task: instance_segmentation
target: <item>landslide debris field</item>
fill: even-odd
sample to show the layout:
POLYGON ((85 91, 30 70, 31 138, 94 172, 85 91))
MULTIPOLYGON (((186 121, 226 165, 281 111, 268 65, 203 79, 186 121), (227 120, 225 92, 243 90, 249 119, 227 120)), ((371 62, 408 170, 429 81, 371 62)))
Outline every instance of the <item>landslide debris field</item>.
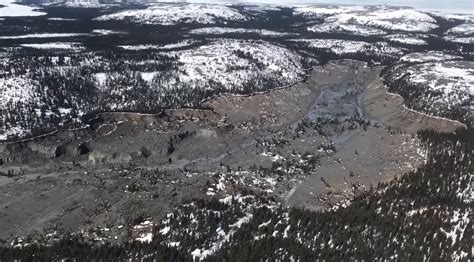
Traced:
POLYGON ((118 242, 144 238, 143 227, 137 227, 146 218, 158 225, 173 208, 195 198, 220 198, 238 191, 256 195, 264 195, 283 205, 322 210, 343 204, 367 188, 416 168, 424 162, 424 155, 414 134, 422 128, 432 128, 438 131, 451 132, 462 125, 452 121, 431 117, 405 109, 401 98, 388 93, 380 78, 381 67, 367 67, 365 63, 344 60, 313 68, 307 80, 289 87, 247 96, 223 96, 204 102, 201 109, 185 109, 167 110, 155 115, 128 113, 103 113, 94 118, 86 128, 59 132, 23 142, 0 144, 0 237, 6 244, 26 242, 42 235, 53 237, 68 232, 78 232, 92 240, 106 242, 118 242))

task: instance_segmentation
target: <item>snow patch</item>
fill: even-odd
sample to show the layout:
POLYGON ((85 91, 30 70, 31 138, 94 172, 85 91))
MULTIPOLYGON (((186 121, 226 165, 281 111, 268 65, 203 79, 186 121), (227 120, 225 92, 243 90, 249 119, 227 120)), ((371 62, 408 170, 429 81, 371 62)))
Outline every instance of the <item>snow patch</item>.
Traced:
POLYGON ((455 55, 451 55, 440 52, 435 52, 431 51, 429 52, 417 52, 408 54, 402 57, 401 57, 399 61, 404 62, 416 63, 427 62, 435 62, 451 60, 458 60, 463 58, 455 55))
POLYGON ((383 35, 387 33, 382 30, 375 28, 370 27, 361 25, 343 24, 335 22, 331 22, 322 24, 314 25, 307 28, 308 31, 319 33, 344 33, 357 35, 366 36, 383 35))
POLYGON ((297 54, 287 49, 269 43, 264 41, 252 41, 220 39, 199 47, 188 50, 176 51, 163 53, 170 56, 176 57, 181 65, 173 75, 173 77, 168 79, 163 84, 170 88, 182 85, 193 87, 202 87, 207 86, 212 82, 227 89, 240 88, 250 81, 262 81, 265 79, 273 79, 277 85, 283 85, 292 83, 301 80, 304 72, 302 70, 301 57, 297 54))
POLYGON ((412 45, 426 45, 428 44, 425 40, 418 37, 404 34, 392 34, 394 35, 390 35, 383 37, 386 39, 390 41, 399 43, 403 44, 412 45))
POLYGON ((49 19, 48 17, 48 20, 53 21, 77 21, 77 19, 69 18, 54 17, 50 17, 49 19))
POLYGON ((474 44, 474 37, 461 37, 451 36, 447 36, 443 38, 446 39, 444 40, 451 42, 461 44, 474 44))
POLYGON ((303 16, 307 18, 324 18, 324 23, 334 23, 333 27, 348 25, 354 25, 365 26, 387 30, 394 30, 412 32, 427 32, 438 27, 434 18, 427 14, 410 8, 383 6, 338 6, 316 7, 303 7, 295 9, 295 14, 303 16))
POLYGON ((118 46, 121 48, 125 50, 133 51, 152 50, 164 50, 179 49, 183 48, 188 47, 196 43, 198 43, 198 41, 191 39, 187 39, 182 41, 170 44, 162 45, 154 45, 150 44, 144 45, 124 45, 118 46))
POLYGON ((270 36, 277 37, 290 35, 290 33, 285 33, 274 31, 263 29, 252 29, 240 28, 218 27, 208 27, 204 28, 194 29, 188 32, 191 34, 199 35, 204 34, 213 35, 236 34, 243 34, 248 33, 257 34, 263 36, 270 36))
POLYGON ((118 31, 103 29, 94 29, 92 32, 92 33, 100 35, 107 35, 122 34, 126 34, 126 32, 118 31))
POLYGON ((4 6, 5 7, 0 7, 0 17, 23 17, 40 16, 47 15, 45 14, 47 13, 38 11, 38 9, 34 7, 23 5, 17 4, 16 5, 15 0, 0 0, 0 6, 4 6))
POLYGON ((82 36, 88 36, 91 34, 79 33, 37 33, 33 34, 18 35, 4 36, 0 36, 0 39, 19 39, 38 38, 64 38, 82 36))
POLYGON ((400 49, 389 46, 387 43, 383 42, 371 43, 360 41, 356 41, 336 39, 295 39, 291 41, 305 43, 311 48, 321 49, 325 49, 339 55, 346 54, 353 54, 361 52, 373 52, 379 54, 395 54, 401 51, 400 49))
POLYGON ((22 47, 38 49, 70 49, 79 50, 83 49, 82 45, 80 43, 70 42, 53 42, 49 43, 44 43, 38 44, 40 43, 32 44, 21 44, 22 47))
POLYGON ((447 34, 466 35, 469 35, 474 34, 474 23, 465 23, 460 25, 459 25, 452 28, 447 31, 447 34))

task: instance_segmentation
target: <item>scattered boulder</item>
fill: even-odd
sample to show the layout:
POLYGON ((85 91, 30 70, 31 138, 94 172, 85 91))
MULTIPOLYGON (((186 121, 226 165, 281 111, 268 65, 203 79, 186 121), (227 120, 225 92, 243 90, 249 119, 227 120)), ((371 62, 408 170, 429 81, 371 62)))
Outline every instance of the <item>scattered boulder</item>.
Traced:
POLYGON ((121 164, 128 163, 132 160, 132 156, 130 154, 126 153, 114 153, 110 155, 106 155, 102 160, 102 162, 114 164, 121 164))
POLYGON ((197 131, 196 134, 197 137, 208 138, 217 138, 217 132, 215 130, 205 129, 201 129, 197 131))
POLYGON ((58 158, 62 156, 66 155, 67 151, 67 149, 65 145, 61 145, 57 147, 56 148, 55 153, 55 157, 58 158))
POLYGON ((146 158, 150 157, 152 154, 152 152, 145 146, 144 145, 141 149, 141 155, 146 158))
POLYGON ((84 144, 86 143, 81 143, 78 147, 78 151, 79 155, 85 155, 91 152, 91 150, 89 146, 90 145, 84 144))

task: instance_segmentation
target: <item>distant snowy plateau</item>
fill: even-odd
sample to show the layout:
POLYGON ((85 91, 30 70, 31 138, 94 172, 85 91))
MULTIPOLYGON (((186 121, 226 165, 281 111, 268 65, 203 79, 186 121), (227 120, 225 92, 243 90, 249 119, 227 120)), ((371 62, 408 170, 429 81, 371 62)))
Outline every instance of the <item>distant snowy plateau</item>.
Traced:
POLYGON ((21 139, 54 131, 60 128, 75 128, 83 126, 85 121, 96 112, 112 111, 157 112, 162 108, 199 107, 203 100, 222 94, 246 94, 289 85, 304 80, 310 67, 338 59, 352 59, 366 61, 368 66, 381 65, 386 66, 382 76, 390 91, 404 97, 406 107, 429 115, 447 118, 472 126, 474 106, 474 15, 428 13, 405 7, 373 6, 285 6, 263 5, 162 3, 139 4, 106 3, 91 1, 25 1, 22 5, 8 0, 0 0, 0 141, 21 139))

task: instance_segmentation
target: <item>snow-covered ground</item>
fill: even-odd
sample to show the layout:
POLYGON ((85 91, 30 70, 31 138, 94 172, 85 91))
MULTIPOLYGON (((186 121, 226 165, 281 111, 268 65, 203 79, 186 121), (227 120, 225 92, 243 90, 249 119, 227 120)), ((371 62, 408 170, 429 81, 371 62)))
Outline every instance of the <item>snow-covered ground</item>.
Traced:
POLYGON ((154 45, 149 44, 145 45, 124 45, 118 46, 121 48, 125 50, 132 50, 136 51, 147 50, 160 50, 162 46, 158 45, 154 45))
POLYGON ((233 88, 240 87, 249 81, 261 81, 265 79, 273 79, 281 84, 286 84, 294 82, 301 79, 302 73, 301 57, 295 53, 287 49, 262 41, 227 40, 219 39, 209 44, 194 49, 188 50, 169 52, 165 54, 177 57, 181 65, 175 75, 166 83, 171 87, 184 84, 199 87, 206 86, 211 81, 218 83, 226 88, 233 88))
MULTIPOLYGON (((474 107, 472 100, 474 93, 474 62, 457 60, 455 61, 446 61, 428 62, 407 66, 394 67, 393 80, 403 79, 407 86, 399 86, 401 92, 412 94, 409 103, 420 110, 431 115, 442 116, 454 116, 457 120, 470 121, 474 107), (461 116, 459 112, 465 112, 461 116)), ((444 55, 429 55, 427 60, 442 60, 444 55)), ((421 59, 406 57, 403 60, 415 61, 421 59)))
POLYGON ((42 16, 47 14, 45 13, 37 10, 37 8, 32 7, 24 5, 20 5, 15 3, 17 1, 13 0, 0 0, 0 13, 0 17, 21 17, 38 16, 42 16))
POLYGON ((425 13, 409 8, 381 6, 337 6, 315 7, 300 7, 295 9, 295 13, 307 18, 324 18, 325 24, 333 23, 340 26, 345 25, 353 25, 366 26, 380 29, 413 32, 427 32, 438 27, 436 20, 429 15, 425 13))
POLYGON ((416 36, 404 34, 394 34, 390 35, 384 36, 384 38, 390 41, 399 43, 403 44, 412 45, 428 45, 427 41, 423 39, 419 36, 416 36))
POLYGON ((20 102, 24 102, 30 100, 33 96, 33 83, 28 78, 20 77, 13 77, 11 78, 0 78, 0 108, 2 108, 9 103, 14 104, 20 102))
POLYGON ((247 17, 240 13, 236 9, 223 5, 201 4, 172 4, 158 3, 146 9, 136 10, 130 10, 102 16, 98 17, 97 20, 127 20, 137 23, 167 25, 175 25, 181 23, 194 24, 192 23, 205 24, 214 24, 218 22, 240 21, 244 21, 248 19, 247 17))
POLYGON ((363 11, 367 8, 363 6, 349 6, 343 5, 339 6, 335 5, 330 5, 326 6, 304 6, 295 8, 295 14, 303 16, 307 18, 318 18, 336 15, 337 14, 348 13, 360 11, 363 11))
POLYGON ((400 58, 400 61, 403 62, 417 63, 426 62, 435 62, 451 60, 458 60, 462 59, 462 57, 454 55, 445 54, 440 52, 435 52, 431 51, 429 52, 417 52, 408 54, 400 58))
POLYGON ((263 4, 259 4, 254 1, 251 2, 253 3, 246 3, 245 5, 241 5, 241 7, 245 13, 249 13, 253 15, 264 15, 268 13, 270 11, 280 11, 282 7, 281 5, 276 5, 271 3, 263 4))
POLYGON ((432 14, 443 18, 450 21, 454 21, 458 20, 467 22, 469 21, 473 21, 474 23, 474 14, 473 14, 469 12, 461 12, 463 13, 455 12, 437 12, 433 11, 435 12, 431 12, 432 14))
POLYGON ((20 39, 39 38, 64 38, 73 37, 84 36, 88 36, 91 34, 81 33, 34 33, 34 34, 14 35, 4 36, 0 36, 0 39, 20 39))
POLYGON ((153 238, 152 231, 154 224, 150 220, 146 220, 139 224, 134 226, 132 230, 133 233, 138 236, 134 239, 140 242, 148 243, 152 241, 152 236, 153 238))
POLYGON ((458 90, 465 91, 467 94, 474 95, 474 62, 448 61, 446 62, 438 62, 426 63, 408 70, 411 82, 425 84, 429 86, 434 90, 439 90, 444 92, 447 96, 454 91, 458 90))
POLYGON ((126 32, 118 31, 103 29, 95 29, 91 32, 98 35, 107 35, 122 34, 126 34, 126 32))
MULTIPOLYGON (((34 83, 29 79, 25 77, 11 77, 7 78, 0 78, 0 109, 4 109, 8 104, 21 106, 22 104, 26 104, 34 101, 34 83)), ((19 126, 0 126, 0 141, 4 141, 11 135, 16 135, 20 136, 29 134, 30 131, 23 128, 19 126)), ((4 114, 0 116, 1 118, 5 118, 8 115, 4 114)), ((4 121, 7 119, 0 119, 0 120, 4 121)))
POLYGON ((399 53, 401 50, 397 48, 392 47, 385 42, 370 43, 361 41, 356 41, 336 39, 295 39, 292 41, 306 43, 310 48, 323 49, 327 50, 339 55, 348 54, 353 54, 361 52, 367 52, 374 53, 382 55, 390 55, 399 53))
POLYGON ((69 0, 60 2, 61 7, 62 6, 69 7, 88 8, 97 8, 107 6, 107 5, 99 3, 99 1, 95 0, 69 0))
POLYGON ((136 51, 147 50, 167 50, 183 48, 188 47, 198 42, 198 41, 191 39, 187 39, 182 41, 170 44, 164 45, 153 45, 149 44, 145 45, 122 45, 118 47, 122 48, 122 49, 131 51, 132 50, 136 51))
POLYGON ((456 26, 451 28, 445 32, 444 39, 447 41, 460 44, 474 44, 474 15, 444 15, 443 17, 449 20, 453 21, 462 22, 462 23, 456 26))
POLYGON ((474 23, 465 23, 460 25, 459 25, 452 28, 447 31, 448 34, 465 35, 469 35, 474 34, 474 23))
POLYGON ((449 41, 454 43, 463 44, 474 44, 474 36, 468 37, 461 37, 451 36, 447 36, 443 38, 447 41, 449 41))
MULTIPOLYGON (((301 63, 302 57, 297 53, 283 47, 278 46, 265 41, 259 41, 228 39, 211 39, 208 44, 182 50, 164 51, 168 49, 182 47, 193 44, 192 40, 185 41, 171 45, 159 46, 146 45, 140 46, 120 46, 127 50, 150 50, 163 51, 161 55, 176 59, 179 66, 168 71, 140 72, 143 79, 152 84, 166 89, 185 88, 195 88, 203 90, 219 88, 230 91, 244 90, 250 84, 251 88, 262 87, 270 83, 273 87, 287 85, 302 80, 305 74, 301 63), (154 77, 158 82, 153 81, 154 77)), ((100 85, 104 85, 109 75, 95 74, 96 82, 100 85)), ((153 64, 157 61, 145 60, 140 64, 153 64)))
POLYGON ((49 18, 48 19, 48 20, 53 21, 77 21, 77 19, 73 18, 67 18, 55 17, 51 17, 49 18))
POLYGON ((83 49, 82 44, 74 42, 52 42, 48 43, 43 43, 25 44, 21 44, 22 48, 23 47, 38 49, 62 49, 79 50, 83 49))
POLYGON ((254 29, 240 28, 218 27, 208 27, 204 28, 194 29, 188 32, 191 34, 197 34, 195 35, 205 34, 213 35, 236 34, 241 34, 250 33, 257 34, 263 36, 275 36, 275 37, 291 35, 290 33, 280 32, 262 29, 254 29))
POLYGON ((335 22, 326 23, 315 25, 308 27, 308 31, 319 33, 343 33, 357 35, 365 36, 382 35, 386 34, 386 32, 382 30, 362 25, 344 24, 339 23, 335 22))

